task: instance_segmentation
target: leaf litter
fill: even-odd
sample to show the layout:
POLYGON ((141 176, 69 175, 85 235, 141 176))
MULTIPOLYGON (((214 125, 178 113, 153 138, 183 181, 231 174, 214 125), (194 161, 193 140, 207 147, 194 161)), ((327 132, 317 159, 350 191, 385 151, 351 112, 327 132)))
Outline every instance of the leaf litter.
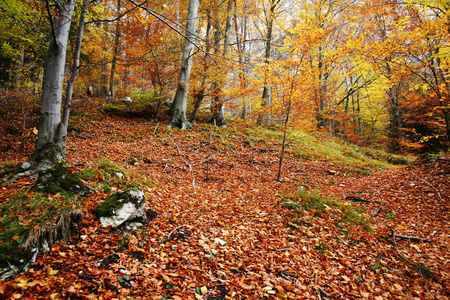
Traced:
MULTIPOLYGON (((89 195, 84 203, 85 211, 79 234, 71 238, 69 242, 53 245, 49 251, 39 256, 35 264, 25 273, 0 283, 0 296, 5 299, 359 299, 449 299, 450 267, 449 167, 448 158, 432 164, 374 170, 371 176, 359 176, 350 167, 316 159, 300 159, 290 152, 286 155, 282 182, 275 181, 278 168, 278 141, 271 139, 247 143, 246 128, 227 131, 200 124, 191 131, 172 130, 153 124, 102 116, 102 120, 85 124, 85 133, 70 135, 68 142, 68 160, 74 172, 95 168, 94 162, 106 159, 121 166, 146 193, 148 207, 157 213, 156 217, 143 228, 101 228, 94 209, 109 193, 99 190, 89 195), (327 205, 324 210, 293 210, 280 204, 287 195, 294 195, 299 188, 316 192, 359 209, 372 228, 371 232, 364 229, 362 224, 348 222, 340 223, 343 213, 342 207, 327 205), (391 239, 390 227, 396 234, 430 239, 430 243, 391 239), (371 202, 354 202, 345 198, 358 196, 371 202), (294 228, 287 226, 293 216, 299 220, 294 228), (134 164, 127 163, 133 156, 134 164)), ((1 199, 3 204, 19 190, 30 185, 30 179, 22 179, 14 185, 3 184, 1 199)), ((3 154, 2 164, 8 163, 8 155, 3 154)))

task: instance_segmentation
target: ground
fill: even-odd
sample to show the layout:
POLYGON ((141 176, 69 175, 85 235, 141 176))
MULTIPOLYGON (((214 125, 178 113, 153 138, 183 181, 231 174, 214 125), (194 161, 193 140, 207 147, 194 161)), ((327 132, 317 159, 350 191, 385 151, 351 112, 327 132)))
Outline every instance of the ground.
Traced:
MULTIPOLYGON (((136 230, 124 227, 119 230, 101 227, 95 213, 95 207, 117 188, 108 177, 108 190, 87 179, 86 183, 96 190, 84 200, 85 214, 80 231, 69 243, 53 245, 51 251, 40 256, 31 269, 11 280, 0 282, 0 298, 9 299, 289 299, 450 299, 450 215, 449 162, 447 156, 430 164, 391 167, 387 169, 351 166, 310 155, 305 159, 288 148, 281 182, 276 181, 280 140, 257 138, 241 125, 225 129, 200 124, 188 131, 169 129, 161 123, 111 117, 97 111, 77 119, 84 127, 82 132, 72 132, 68 139, 68 163, 73 172, 96 169, 103 159, 126 171, 127 179, 142 188, 147 197, 147 206, 158 214, 146 227, 136 230), (303 210, 297 214, 281 204, 288 198, 300 202, 296 193, 301 190, 317 193, 361 210, 364 218, 370 225, 349 221, 341 224, 342 209, 334 206, 318 209, 303 210), (390 226, 395 234, 429 238, 430 243, 414 243, 407 240, 392 241, 390 226), (373 201, 358 203, 346 199, 350 195, 373 201), (294 228, 287 225, 293 217, 303 221, 294 228)), ((28 188, 32 178, 13 184, 3 184, 0 199, 3 205, 15 192, 28 188)), ((28 152, 1 153, 0 166, 24 160, 28 152)))

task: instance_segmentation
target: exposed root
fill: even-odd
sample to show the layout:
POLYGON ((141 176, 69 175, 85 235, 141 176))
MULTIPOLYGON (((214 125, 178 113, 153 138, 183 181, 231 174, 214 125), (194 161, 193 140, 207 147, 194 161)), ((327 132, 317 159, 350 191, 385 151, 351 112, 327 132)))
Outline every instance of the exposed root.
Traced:
POLYGON ((78 226, 84 216, 80 210, 72 210, 59 216, 57 221, 55 225, 50 227, 41 227, 37 230, 31 230, 22 246, 26 250, 27 250, 33 247, 36 247, 41 250, 45 250, 45 245, 50 245, 54 244, 59 241, 67 242, 71 236, 75 234, 78 229, 78 226))

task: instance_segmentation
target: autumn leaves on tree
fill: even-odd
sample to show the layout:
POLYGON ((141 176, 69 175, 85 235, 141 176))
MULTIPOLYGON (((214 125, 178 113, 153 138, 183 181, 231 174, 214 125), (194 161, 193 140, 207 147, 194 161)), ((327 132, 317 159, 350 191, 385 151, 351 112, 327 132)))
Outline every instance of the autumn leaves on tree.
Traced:
POLYGON ((392 3, 371 0, 356 4, 344 1, 281 1, 269 0, 252 2, 235 0, 221 1, 136 2, 132 0, 108 1, 88 5, 67 0, 22 3, 16 0, 7 0, 0 24, 2 47, 1 66, 5 71, 0 84, 5 88, 19 89, 42 84, 43 101, 37 146, 30 163, 44 160, 53 164, 64 159, 64 141, 72 90, 79 96, 87 91, 112 105, 127 97, 148 101, 149 117, 156 120, 165 110, 170 112, 169 126, 187 129, 192 126, 186 116, 192 112, 191 121, 198 121, 200 111, 209 122, 223 127, 231 120, 239 117, 264 125, 280 125, 289 128, 325 130, 353 142, 378 145, 389 144, 392 150, 445 150, 450 139, 448 62, 449 8, 445 1, 392 3), (42 43, 46 29, 50 38, 44 76, 33 76, 24 70, 36 65, 30 57, 42 43), (20 17, 25 27, 33 23, 33 17, 40 21, 44 31, 29 32, 7 20, 20 17), (66 78, 68 82, 64 117, 60 114, 66 78), (73 15, 78 25, 85 17, 87 25, 84 36, 82 26, 69 26, 73 15))

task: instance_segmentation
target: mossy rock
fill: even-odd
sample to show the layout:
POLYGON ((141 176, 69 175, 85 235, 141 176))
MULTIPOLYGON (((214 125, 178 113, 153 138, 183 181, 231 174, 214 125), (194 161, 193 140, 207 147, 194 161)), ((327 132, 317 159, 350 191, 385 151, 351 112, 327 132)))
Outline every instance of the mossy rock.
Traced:
POLYGON ((54 194, 68 192, 76 194, 83 196, 87 196, 90 191, 89 189, 76 175, 69 171, 67 167, 61 167, 54 169, 45 170, 40 172, 38 178, 35 188, 39 190, 47 193, 54 194))
POLYGON ((147 219, 146 215, 145 196, 142 190, 136 188, 132 188, 123 192, 110 195, 101 203, 97 207, 96 212, 103 227, 111 225, 113 227, 117 227, 126 221, 132 220, 136 218, 140 218, 147 219))

